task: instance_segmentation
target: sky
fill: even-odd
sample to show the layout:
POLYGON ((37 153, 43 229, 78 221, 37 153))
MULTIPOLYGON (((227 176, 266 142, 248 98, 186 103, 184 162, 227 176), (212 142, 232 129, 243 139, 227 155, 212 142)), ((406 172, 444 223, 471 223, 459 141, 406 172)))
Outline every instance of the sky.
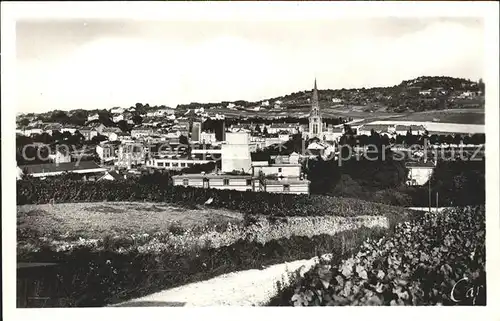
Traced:
POLYGON ((397 85, 402 81, 422 76, 449 76, 467 78, 476 81, 483 76, 484 28, 481 19, 465 18, 382 18, 308 21, 180 21, 151 21, 78 19, 64 20, 18 20, 16 27, 16 65, 18 100, 18 112, 43 112, 51 110, 92 109, 110 108, 115 106, 128 107, 138 102, 174 107, 178 104, 197 102, 202 103, 241 100, 256 101, 311 89, 316 77, 319 89, 354 88, 397 85))

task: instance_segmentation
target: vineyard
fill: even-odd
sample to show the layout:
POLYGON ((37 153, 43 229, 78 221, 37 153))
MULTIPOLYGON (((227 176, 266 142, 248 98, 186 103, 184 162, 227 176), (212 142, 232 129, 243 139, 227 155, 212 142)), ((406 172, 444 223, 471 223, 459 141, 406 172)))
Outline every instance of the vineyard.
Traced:
POLYGON ((285 289, 272 301, 271 305, 314 306, 367 305, 486 305, 485 238, 485 217, 484 206, 448 210, 441 213, 428 213, 417 219, 397 225, 393 236, 366 240, 357 254, 341 261, 323 262, 302 276, 297 275, 295 283, 292 287, 285 289))

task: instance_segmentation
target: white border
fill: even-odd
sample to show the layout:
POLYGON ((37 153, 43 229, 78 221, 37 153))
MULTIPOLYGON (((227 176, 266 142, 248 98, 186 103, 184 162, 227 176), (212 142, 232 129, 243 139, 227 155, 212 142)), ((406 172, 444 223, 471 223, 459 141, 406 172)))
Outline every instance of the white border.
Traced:
POLYGON ((300 318, 304 320, 318 317, 339 318, 391 319, 420 320, 424 318, 455 320, 498 320, 499 311, 493 304, 500 301, 498 275, 500 261, 499 214, 499 184, 498 129, 499 125, 498 34, 499 19, 497 2, 446 2, 282 2, 278 3, 232 2, 209 3, 205 2, 189 3, 174 3, 156 2, 152 3, 102 2, 94 3, 78 2, 5 2, 1 2, 2 113, 2 188, 3 310, 6 320, 88 320, 94 317, 124 320, 162 318, 191 320, 197 318, 236 319, 277 319, 282 320, 300 318), (417 307, 376 307, 320 309, 260 308, 207 308, 199 309, 153 308, 113 308, 57 309, 57 314, 54 309, 15 309, 15 215, 15 156, 14 130, 16 105, 15 78, 15 20, 22 19, 91 18, 149 20, 181 20, 185 21, 208 20, 269 20, 322 20, 339 18, 388 17, 485 17, 485 73, 484 80, 486 85, 487 181, 487 283, 488 307, 417 307))

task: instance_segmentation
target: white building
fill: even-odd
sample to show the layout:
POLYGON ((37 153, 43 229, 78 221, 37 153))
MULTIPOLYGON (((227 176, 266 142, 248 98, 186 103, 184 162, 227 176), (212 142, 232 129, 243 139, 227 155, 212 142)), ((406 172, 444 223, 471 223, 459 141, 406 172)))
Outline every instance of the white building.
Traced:
POLYGON ((116 123, 122 120, 124 120, 124 118, 123 114, 116 114, 118 115, 114 115, 112 119, 114 123, 115 122, 116 123))
POLYGON ((200 138, 200 142, 207 144, 211 144, 217 142, 216 138, 216 134, 211 132, 201 132, 200 138))
POLYGON ((186 168, 191 167, 195 165, 207 164, 214 160, 209 157, 200 157, 189 159, 187 157, 175 156, 168 155, 163 157, 156 157, 148 159, 145 164, 148 167, 158 169, 162 169, 177 170, 186 168))
POLYGON ((134 128, 131 130, 131 134, 132 138, 141 138, 150 136, 154 134, 154 132, 153 128, 145 127, 136 127, 138 128, 134 128))
POLYGON ((115 107, 111 108, 110 112, 113 114, 121 114, 125 112, 125 109, 120 107, 115 107))
POLYGON ((242 171, 247 173, 251 171, 251 159, 249 147, 250 140, 249 139, 249 134, 244 132, 232 133, 227 132, 226 135, 226 144, 222 145, 221 153, 222 157, 222 172, 229 173, 235 171, 242 171))
POLYGON ((94 114, 89 114, 87 117, 87 121, 90 122, 90 121, 99 120, 99 114, 97 113, 92 113, 94 114))

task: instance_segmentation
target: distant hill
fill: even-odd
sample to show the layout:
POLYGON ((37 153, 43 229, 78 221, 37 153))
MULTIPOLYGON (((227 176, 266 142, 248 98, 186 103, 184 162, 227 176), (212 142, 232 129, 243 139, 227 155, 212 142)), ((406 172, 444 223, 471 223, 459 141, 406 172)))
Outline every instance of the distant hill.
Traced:
MULTIPOLYGON (((477 82, 466 79, 441 76, 423 76, 415 79, 402 81, 400 84, 389 87, 359 88, 351 89, 319 89, 320 106, 348 110, 355 108, 367 111, 380 110, 391 112, 402 113, 462 108, 484 108, 484 84, 481 79, 477 82)), ((260 108, 260 113, 264 110, 287 110, 291 112, 299 108, 309 109, 312 89, 253 102, 241 100, 233 101, 224 101, 216 103, 200 103, 196 102, 177 106, 176 110, 179 115, 183 115, 189 109, 197 109, 201 108, 221 110, 230 107, 234 109, 236 115, 240 110, 260 108)), ((37 115, 33 113, 17 117, 19 122, 29 123, 26 118, 35 118, 50 122, 83 125, 87 120, 88 115, 95 113, 99 114, 99 122, 112 124, 110 111, 112 108, 96 110, 73 110, 68 112, 57 110, 37 115)), ((169 108, 166 106, 151 106, 146 103, 137 103, 131 107, 120 106, 135 115, 144 114, 158 109, 169 108)))
MULTIPOLYGON (((424 76, 415 79, 402 81, 399 85, 388 87, 360 88, 350 89, 319 89, 320 102, 322 106, 329 105, 360 106, 380 105, 386 107, 386 111, 399 112, 434 110, 456 108, 484 107, 484 84, 481 80, 476 82, 465 79, 441 76, 435 77, 424 76)), ((313 90, 307 90, 254 102, 240 100, 231 102, 209 103, 210 104, 196 103, 176 106, 177 108, 186 109, 220 107, 226 107, 230 104, 246 108, 259 107, 272 110, 278 100, 283 108, 290 109, 308 105, 313 90)))

